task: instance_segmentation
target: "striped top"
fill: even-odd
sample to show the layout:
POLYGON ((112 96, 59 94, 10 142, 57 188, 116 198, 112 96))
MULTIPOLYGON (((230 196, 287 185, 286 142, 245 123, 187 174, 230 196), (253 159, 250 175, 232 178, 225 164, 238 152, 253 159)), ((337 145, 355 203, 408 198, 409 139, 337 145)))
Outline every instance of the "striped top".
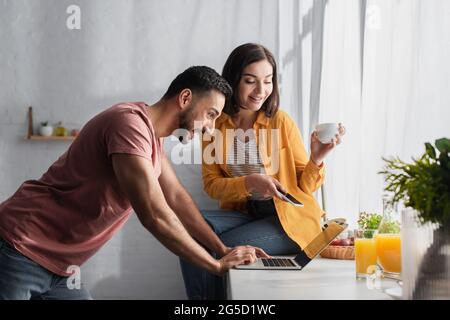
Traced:
MULTIPOLYGON (((234 177, 246 176, 252 174, 265 174, 265 170, 260 158, 254 133, 247 135, 248 141, 244 142, 242 141, 235 135, 233 145, 230 149, 230 152, 227 158, 227 166, 231 175, 234 177)), ((271 198, 264 198, 261 194, 254 192, 251 196, 250 200, 266 200, 271 198)))

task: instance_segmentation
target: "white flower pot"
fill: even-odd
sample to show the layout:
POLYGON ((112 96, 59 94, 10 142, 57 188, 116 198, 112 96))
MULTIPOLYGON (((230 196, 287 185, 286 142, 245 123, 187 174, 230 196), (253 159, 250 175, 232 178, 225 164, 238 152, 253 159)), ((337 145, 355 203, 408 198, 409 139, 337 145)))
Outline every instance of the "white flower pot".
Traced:
POLYGON ((46 136, 44 137, 52 136, 53 132, 53 127, 51 126, 42 126, 39 128, 39 132, 41 136, 46 136))

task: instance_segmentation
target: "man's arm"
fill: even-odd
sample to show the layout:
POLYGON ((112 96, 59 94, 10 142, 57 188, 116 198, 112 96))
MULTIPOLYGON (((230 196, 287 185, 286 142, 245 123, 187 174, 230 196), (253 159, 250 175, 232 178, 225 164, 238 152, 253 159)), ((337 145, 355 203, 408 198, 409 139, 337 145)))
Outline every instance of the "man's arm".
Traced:
POLYGON ((256 257, 254 248, 241 247, 237 248, 225 257, 217 261, 190 236, 178 218, 167 204, 157 179, 156 178, 152 164, 149 160, 139 156, 124 154, 112 154, 112 160, 113 168, 117 179, 121 188, 127 195, 134 210, 143 226, 148 230, 165 246, 174 253, 180 256, 186 260, 203 268, 214 274, 223 274, 230 268, 236 265, 248 262, 254 262, 256 257))
POLYGON ((160 185, 164 194, 166 200, 168 204, 180 219, 183 224, 192 237, 193 237, 205 246, 221 256, 225 255, 230 249, 226 246, 223 243, 211 228, 205 220, 198 209, 191 197, 179 181, 169 161, 166 157, 163 157, 162 162, 162 172, 159 178, 160 185))

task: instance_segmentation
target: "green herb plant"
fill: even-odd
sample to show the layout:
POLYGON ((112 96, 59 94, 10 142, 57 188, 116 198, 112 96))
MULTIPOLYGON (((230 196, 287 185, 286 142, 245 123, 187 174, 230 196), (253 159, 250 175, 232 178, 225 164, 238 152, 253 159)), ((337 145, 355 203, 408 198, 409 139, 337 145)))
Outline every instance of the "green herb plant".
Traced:
POLYGON ((358 221, 357 222, 360 229, 375 230, 377 230, 382 219, 382 215, 375 213, 361 212, 359 215, 358 221))
POLYGON ((425 153, 418 159, 412 158, 413 162, 409 163, 404 162, 398 158, 389 159, 383 158, 386 166, 378 173, 384 175, 387 185, 384 189, 392 196, 388 201, 393 205, 403 201, 405 206, 415 209, 419 214, 419 218, 422 223, 437 223, 443 226, 450 226, 450 141, 447 137, 435 141, 435 147, 430 143, 425 143, 425 153))

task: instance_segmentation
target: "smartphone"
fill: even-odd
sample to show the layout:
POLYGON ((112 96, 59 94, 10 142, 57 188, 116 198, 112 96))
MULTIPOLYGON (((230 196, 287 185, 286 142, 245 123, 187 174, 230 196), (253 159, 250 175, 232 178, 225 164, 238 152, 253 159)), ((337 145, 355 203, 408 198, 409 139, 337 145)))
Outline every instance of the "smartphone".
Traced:
POLYGON ((294 206, 303 207, 304 205, 303 203, 299 201, 290 194, 288 193, 284 194, 282 194, 282 198, 283 200, 288 202, 294 205, 294 206))

